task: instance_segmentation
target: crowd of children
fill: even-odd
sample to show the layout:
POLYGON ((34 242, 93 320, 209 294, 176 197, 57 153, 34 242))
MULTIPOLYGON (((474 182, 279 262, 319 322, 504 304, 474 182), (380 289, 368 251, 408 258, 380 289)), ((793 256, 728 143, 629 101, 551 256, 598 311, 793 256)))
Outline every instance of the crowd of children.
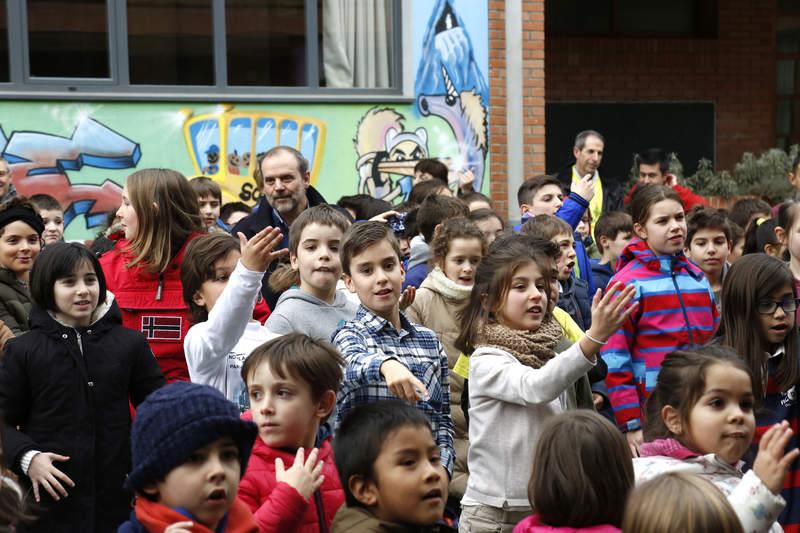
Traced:
POLYGON ((396 205, 364 195, 346 196, 329 205, 309 183, 308 165, 297 150, 280 146, 259 156, 257 178, 265 193, 256 207, 223 202, 219 184, 203 175, 189 180, 174 170, 145 168, 128 176, 119 207, 91 247, 64 241, 64 211, 50 195, 23 198, 5 181, 0 214, 0 413, 1 419, 0 530, 47 532, 486 532, 800 532, 800 452, 797 448, 800 292, 800 202, 773 207, 757 199, 740 200, 729 210, 712 209, 667 173, 662 150, 650 150, 637 157, 638 179, 625 199, 626 212, 601 212, 595 173, 574 174, 569 192, 557 177, 542 175, 524 181, 518 192, 521 224, 512 229, 465 175, 451 191, 445 164, 425 159, 416 168, 405 203, 396 205))

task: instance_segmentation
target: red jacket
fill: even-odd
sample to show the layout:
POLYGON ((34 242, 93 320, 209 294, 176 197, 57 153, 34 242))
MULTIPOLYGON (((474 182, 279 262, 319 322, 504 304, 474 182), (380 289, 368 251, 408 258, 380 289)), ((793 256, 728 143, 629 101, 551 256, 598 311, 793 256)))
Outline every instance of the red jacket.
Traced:
POLYGON ((262 533, 327 533, 338 509, 344 504, 344 494, 333 458, 333 451, 330 438, 324 440, 320 448, 319 457, 324 463, 322 473, 325 477, 322 486, 309 500, 305 500, 294 488, 283 482, 277 482, 275 472, 275 459, 280 457, 288 470, 294 462, 295 453, 269 447, 257 436, 244 476, 240 482, 238 496, 252 511, 262 533), (319 515, 320 506, 324 519, 320 525, 319 515))
POLYGON ((162 274, 150 274, 140 264, 128 269, 125 265, 134 258, 128 250, 129 241, 120 238, 115 247, 101 256, 100 261, 106 280, 107 288, 113 293, 122 312, 123 326, 141 332, 146 338, 168 383, 180 380, 189 381, 189 375, 183 347, 184 338, 191 324, 191 313, 183 300, 180 268, 187 243, 200 233, 190 236, 162 274))
MULTIPOLYGON (((687 187, 676 184, 672 187, 679 196, 684 209, 684 212, 687 213, 697 205, 708 206, 707 200, 700 196, 694 193, 687 187)), ((624 204, 627 206, 638 187, 638 183, 635 183, 624 199, 624 204)))

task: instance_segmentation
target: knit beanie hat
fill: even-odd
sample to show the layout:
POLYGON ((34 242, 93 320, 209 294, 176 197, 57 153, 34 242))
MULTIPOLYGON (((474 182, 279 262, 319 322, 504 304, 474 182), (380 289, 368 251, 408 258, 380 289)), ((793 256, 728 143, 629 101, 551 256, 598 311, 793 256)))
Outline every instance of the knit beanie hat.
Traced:
POLYGON ((230 436, 238 447, 242 476, 245 471, 249 456, 258 431, 254 423, 240 419, 238 408, 213 387, 185 382, 175 382, 153 392, 138 407, 131 435, 133 468, 126 481, 126 487, 141 492, 145 486, 164 479, 171 470, 184 462, 197 450, 224 436, 230 436))

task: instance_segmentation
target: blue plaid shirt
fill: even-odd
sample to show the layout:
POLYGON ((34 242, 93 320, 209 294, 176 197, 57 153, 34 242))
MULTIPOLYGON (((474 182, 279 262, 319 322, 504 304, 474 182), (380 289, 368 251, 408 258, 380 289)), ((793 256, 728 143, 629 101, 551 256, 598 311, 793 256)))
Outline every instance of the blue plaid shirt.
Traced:
POLYGON ((348 411, 357 406, 383 400, 398 399, 389 390, 379 369, 382 363, 392 358, 405 365, 425 386, 429 395, 429 399, 417 401, 416 405, 429 419, 440 450, 442 463, 451 475, 455 457, 453 443, 454 428, 450 413, 448 362, 447 356, 436 334, 431 330, 412 323, 400 312, 401 327, 399 331, 388 321, 374 314, 362 305, 358 310, 354 319, 345 323, 332 335, 332 341, 341 353, 346 362, 343 382, 337 396, 338 416, 337 421, 341 421, 348 411))

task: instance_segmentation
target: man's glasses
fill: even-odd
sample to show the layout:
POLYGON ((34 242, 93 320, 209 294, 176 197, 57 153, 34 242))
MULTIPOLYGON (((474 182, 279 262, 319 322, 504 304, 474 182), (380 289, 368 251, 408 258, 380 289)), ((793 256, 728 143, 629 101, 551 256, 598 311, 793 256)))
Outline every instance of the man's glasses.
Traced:
POLYGON ((769 300, 760 300, 757 304, 757 312, 761 314, 773 314, 780 305, 783 311, 787 314, 795 312, 797 310, 800 299, 788 298, 781 301, 769 300))

